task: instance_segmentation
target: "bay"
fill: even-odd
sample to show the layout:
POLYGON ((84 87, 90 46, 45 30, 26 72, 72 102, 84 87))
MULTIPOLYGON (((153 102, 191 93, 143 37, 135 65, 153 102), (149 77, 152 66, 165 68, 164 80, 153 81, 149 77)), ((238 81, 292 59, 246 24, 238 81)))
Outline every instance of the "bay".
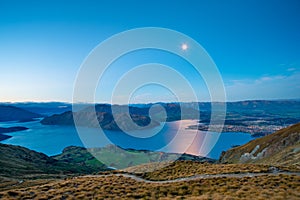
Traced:
POLYGON ((42 125, 39 121, 35 121, 23 123, 13 122, 1 122, 0 127, 23 126, 29 128, 28 130, 6 134, 13 137, 0 142, 6 144, 18 145, 40 152, 44 153, 49 156, 60 154, 65 147, 70 146, 79 146, 88 148, 93 147, 103 147, 110 144, 114 144, 124 148, 128 148, 142 150, 160 151, 178 153, 188 153, 218 159, 222 151, 225 151, 229 149, 234 145, 242 145, 253 139, 250 134, 238 132, 232 133, 233 132, 219 134, 218 139, 212 142, 210 141, 204 144, 204 138, 213 133, 208 133, 187 129, 185 128, 189 125, 197 123, 193 120, 180 120, 182 121, 168 122, 151 130, 135 131, 129 134, 119 131, 105 131, 104 133, 95 128, 80 127, 77 129, 72 126, 56 126, 42 125), (203 146, 210 147, 213 149, 209 152, 205 151, 203 146))

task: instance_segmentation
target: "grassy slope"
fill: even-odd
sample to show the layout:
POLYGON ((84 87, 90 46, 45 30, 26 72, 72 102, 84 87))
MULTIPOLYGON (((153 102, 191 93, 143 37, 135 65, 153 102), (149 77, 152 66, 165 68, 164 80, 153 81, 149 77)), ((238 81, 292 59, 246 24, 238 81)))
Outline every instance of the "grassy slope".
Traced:
MULTIPOLYGON (((138 172, 137 175, 149 180, 171 180, 179 178, 188 177, 200 174, 224 174, 235 173, 233 174, 242 173, 248 173, 252 172, 257 173, 269 172, 270 170, 269 166, 267 165, 240 164, 219 164, 203 163, 192 161, 177 161, 170 163, 163 168, 158 168, 154 171, 147 170, 141 173, 137 166, 134 170, 134 172, 131 168, 123 170, 133 173, 138 172)), ((145 169, 145 166, 141 167, 145 169)))
POLYGON ((95 169, 82 163, 73 161, 68 163, 63 160, 59 160, 49 157, 44 154, 33 151, 23 147, 10 145, 0 144, 0 176, 5 177, 15 178, 38 177, 45 174, 54 174, 58 175, 62 174, 83 173, 88 173, 97 172, 103 169, 104 165, 98 165, 98 168, 95 169))
POLYGON ((80 147, 68 147, 64 150, 62 154, 52 157, 61 161, 75 163, 73 162, 85 164, 87 166, 94 167, 99 165, 99 160, 103 163, 115 168, 120 169, 147 163, 159 162, 168 161, 173 161, 178 159, 185 160, 196 160, 202 162, 213 162, 214 160, 191 155, 187 154, 182 155, 173 153, 156 152, 144 150, 137 150, 123 149, 114 145, 110 145, 100 148, 90 148, 89 151, 87 149, 80 147), (92 156, 90 152, 94 153, 92 156))
POLYGON ((50 167, 56 161, 41 153, 38 153, 22 147, 2 144, 0 144, 0 175, 3 176, 15 177, 22 176, 27 174, 31 174, 54 173, 58 172, 50 167))
POLYGON ((259 146, 258 150, 254 154, 256 157, 259 153, 264 151, 263 155, 258 159, 251 159, 245 162, 260 163, 282 165, 294 165, 300 167, 299 163, 300 149, 300 123, 288 127, 280 130, 274 133, 261 138, 256 139, 242 146, 237 147, 229 150, 223 154, 220 160, 223 163, 227 162, 228 163, 237 163, 241 162, 241 157, 243 154, 252 152, 255 147, 259 146))
MULTIPOLYGON (((20 189, 8 190, 0 192, 0 198, 15 199, 181 199, 185 198, 192 199, 299 199, 300 195, 299 190, 300 176, 292 175, 267 175, 254 177, 234 178, 228 178, 224 177, 194 180, 171 183, 163 183, 165 184, 139 182, 132 179, 120 176, 111 175, 104 177, 80 177, 70 178, 66 180, 53 182, 37 186, 20 189)), ((221 167, 217 170, 222 170, 223 166, 219 165, 214 165, 221 167)), ((205 167, 210 171, 210 166, 205 167)))
MULTIPOLYGON (((101 161, 104 161, 114 167, 123 168, 143 163, 158 162, 168 160, 173 160, 179 157, 181 154, 172 154, 159 152, 128 150, 122 149, 113 145, 101 148, 96 148, 90 149, 96 157, 100 158, 100 161, 94 157, 86 148, 70 146, 64 149, 63 153, 57 156, 49 157, 45 154, 36 152, 23 147, 11 145, 0 144, 0 177, 16 178, 37 177, 48 175, 75 174, 89 174, 107 170, 107 168, 101 161)), ((185 155, 183 159, 188 159, 192 160, 196 159, 195 156, 185 155)), ((201 161, 212 161, 209 159, 204 159, 196 157, 201 161)))

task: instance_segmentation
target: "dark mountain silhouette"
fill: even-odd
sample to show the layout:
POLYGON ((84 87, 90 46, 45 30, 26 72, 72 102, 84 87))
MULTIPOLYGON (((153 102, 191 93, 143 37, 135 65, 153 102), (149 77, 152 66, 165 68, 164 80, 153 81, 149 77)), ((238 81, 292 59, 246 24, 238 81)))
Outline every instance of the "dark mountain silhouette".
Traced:
POLYGON ((161 107, 155 107, 151 108, 152 118, 150 118, 149 114, 149 110, 151 106, 148 104, 143 107, 137 107, 124 105, 120 105, 98 104, 95 106, 90 106, 80 111, 76 112, 65 112, 61 114, 56 114, 49 117, 45 117, 41 122, 42 124, 47 125, 74 125, 74 120, 76 120, 76 124, 81 126, 94 127, 98 127, 99 125, 103 128, 107 130, 131 130, 142 129, 147 126, 148 128, 158 126, 160 121, 165 121, 165 116, 167 121, 171 121, 183 119, 196 119, 193 117, 198 115, 198 111, 192 108, 181 108, 179 103, 169 103, 167 104, 160 104, 161 107), (185 114, 183 117, 181 114, 182 109, 185 109, 185 114))
POLYGON ((2 105, 0 105, 0 122, 11 121, 27 121, 31 120, 35 118, 39 118, 43 116, 42 115, 31 112, 23 109, 12 106, 2 105))

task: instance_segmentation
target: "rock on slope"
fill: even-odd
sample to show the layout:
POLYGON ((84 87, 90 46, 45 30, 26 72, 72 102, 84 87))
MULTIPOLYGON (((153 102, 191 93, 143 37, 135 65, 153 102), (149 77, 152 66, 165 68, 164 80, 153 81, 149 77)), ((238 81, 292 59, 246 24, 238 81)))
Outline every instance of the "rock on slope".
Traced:
POLYGON ((264 137, 253 140, 246 144, 229 150, 223 153, 220 159, 220 162, 225 163, 258 163, 276 165, 292 165, 300 167, 300 123, 291 126, 280 130, 272 134, 268 135, 264 137))

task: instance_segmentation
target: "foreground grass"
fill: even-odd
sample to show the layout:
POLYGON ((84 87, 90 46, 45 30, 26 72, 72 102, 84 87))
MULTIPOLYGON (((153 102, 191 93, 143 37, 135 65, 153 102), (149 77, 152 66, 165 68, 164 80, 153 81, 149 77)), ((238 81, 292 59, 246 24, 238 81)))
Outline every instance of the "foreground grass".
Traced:
POLYGON ((218 178, 202 179, 190 181, 160 184, 158 183, 151 183, 139 182, 132 179, 121 176, 110 175, 105 177, 79 177, 47 184, 43 185, 14 190, 10 190, 0 193, 0 198, 11 199, 125 199, 181 199, 182 197, 192 199, 300 199, 300 177, 295 175, 269 175, 253 177, 235 178, 218 178))
POLYGON ((50 177, 44 176, 46 177, 36 177, 32 179, 19 179, 3 177, 0 177, 0 191, 12 190, 29 187, 40 185, 42 185, 64 179, 63 177, 50 177))
MULTIPOLYGON (((270 172, 275 169, 269 165, 246 164, 215 164, 203 163, 192 161, 179 161, 172 163, 152 163, 128 168, 122 171, 110 171, 99 173, 107 176, 93 177, 68 177, 64 176, 59 179, 59 177, 42 176, 34 178, 18 180, 0 177, 0 199, 103 199, 178 199, 182 198, 195 199, 300 199, 300 176, 294 175, 273 174, 260 176, 238 178, 234 177, 218 177, 177 182, 169 183, 150 183, 138 181, 127 177, 114 175, 114 174, 129 173, 137 175, 148 180, 170 180, 204 174, 220 174, 261 173, 270 172), (154 169, 156 171, 148 172, 154 169)), ((280 167, 280 170, 295 171, 295 169, 287 167, 280 167)))
MULTIPOLYGON (((164 165, 160 163, 156 165, 153 163, 148 165, 144 165, 128 168, 124 170, 124 171, 138 175, 145 179, 150 180, 171 180, 179 178, 188 177, 201 174, 224 174, 255 173, 262 173, 271 172, 275 169, 269 165, 253 164, 219 164, 203 163, 191 161, 177 161, 169 164, 165 163, 164 165), (150 170, 155 169, 157 170, 150 170)), ((299 171, 299 169, 291 167, 285 167, 279 166, 277 170, 292 171, 299 171)))

